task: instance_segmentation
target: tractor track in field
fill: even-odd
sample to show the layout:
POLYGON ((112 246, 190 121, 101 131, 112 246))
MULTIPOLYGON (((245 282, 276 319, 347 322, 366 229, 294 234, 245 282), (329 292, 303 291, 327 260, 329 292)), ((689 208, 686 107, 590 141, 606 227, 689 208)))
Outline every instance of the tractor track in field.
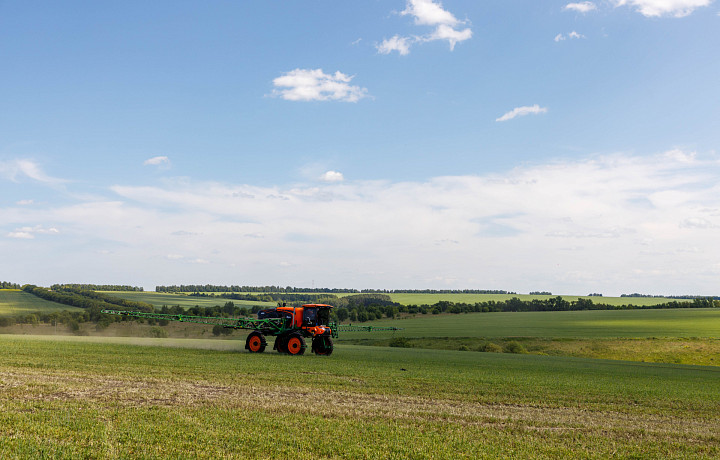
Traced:
POLYGON ((619 439, 654 439, 704 443, 720 449, 720 425, 718 418, 700 419, 661 414, 642 414, 593 409, 581 406, 569 407, 550 407, 535 405, 484 403, 412 396, 327 390, 308 387, 225 385, 214 382, 148 378, 134 379, 92 374, 52 373, 24 369, 0 373, 0 403, 5 408, 14 403, 39 401, 52 403, 71 401, 109 407, 118 405, 126 407, 194 407, 211 406, 231 410, 279 412, 307 416, 309 407, 314 415, 330 418, 383 418, 411 424, 438 423, 521 431, 590 434, 619 439))

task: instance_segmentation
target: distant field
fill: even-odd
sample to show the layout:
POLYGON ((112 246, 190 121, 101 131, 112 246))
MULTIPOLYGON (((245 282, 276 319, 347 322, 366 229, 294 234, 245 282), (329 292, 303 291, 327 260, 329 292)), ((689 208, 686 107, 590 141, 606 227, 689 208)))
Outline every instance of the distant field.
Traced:
MULTIPOLYGON (((628 338, 651 337, 697 337, 720 338, 720 309, 687 309, 571 311, 567 312, 506 312, 433 315, 429 314, 395 320, 382 320, 362 324, 398 326, 405 330, 394 332, 374 332, 373 336, 378 338, 395 336, 414 337, 502 337, 611 338, 619 337, 628 338)), ((344 333, 342 337, 355 338, 362 337, 361 333, 344 333)))
POLYGON ((8 290, 0 289, 0 316, 14 316, 28 314, 39 311, 50 312, 66 310, 71 311, 82 311, 82 309, 44 300, 20 290, 8 290))
MULTIPOLYGON (((551 298, 558 297, 558 295, 536 295, 510 294, 431 294, 402 293, 398 294, 388 294, 392 300, 404 305, 420 305, 424 304, 431 305, 441 301, 448 301, 456 303, 464 303, 473 304, 478 302, 491 301, 505 301, 515 297, 525 301, 530 301, 536 299, 545 300, 551 298)), ((596 303, 602 303, 612 305, 655 305, 673 300, 681 302, 690 300, 684 299, 656 298, 636 297, 602 297, 559 295, 559 296, 568 301, 575 301, 580 298, 589 299, 596 303)))
POLYGON ((182 294, 132 291, 101 291, 105 294, 134 301, 139 301, 149 303, 156 307, 181 305, 180 306, 186 308, 197 306, 206 307, 210 307, 218 305, 223 305, 230 300, 236 305, 245 306, 259 305, 267 308, 276 306, 277 302, 263 302, 247 301, 217 298, 205 297, 195 297, 182 294))
POLYGON ((135 339, 137 345, 120 344, 129 340, 76 337, 57 339, 0 335, 0 434, 0 458, 259 458, 427 459, 454 458, 719 458, 720 368, 519 355, 339 345, 332 357, 288 356, 275 353, 252 354, 242 351, 243 342, 213 341, 135 339))

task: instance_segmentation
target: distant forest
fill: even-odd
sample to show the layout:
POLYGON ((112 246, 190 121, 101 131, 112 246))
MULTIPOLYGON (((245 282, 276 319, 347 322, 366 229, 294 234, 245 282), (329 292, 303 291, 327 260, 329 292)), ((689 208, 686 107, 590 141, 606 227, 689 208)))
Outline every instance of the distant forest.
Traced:
POLYGON ((204 284, 206 285, 184 285, 156 286, 155 291, 168 293, 183 292, 230 292, 234 293, 238 292, 271 293, 303 293, 307 292, 318 293, 356 293, 360 291, 353 289, 321 288, 305 288, 273 286, 243 286, 233 285, 229 286, 204 284))
POLYGON ((144 291, 144 287, 140 287, 125 285, 108 285, 86 284, 55 284, 51 286, 51 290, 60 290, 64 288, 70 288, 83 290, 102 291, 133 291, 140 292, 144 291))
POLYGON ((720 300, 720 296, 708 296, 686 295, 673 295, 669 296, 659 295, 650 295, 635 293, 631 294, 621 294, 620 298, 621 297, 626 298, 624 297, 635 298, 664 298, 683 299, 687 299, 691 300, 696 299, 711 298, 715 300, 720 300))
POLYGON ((365 289, 361 290, 353 289, 327 288, 308 288, 285 286, 287 287, 275 286, 241 286, 235 285, 229 286, 205 284, 207 285, 186 285, 156 286, 155 291, 171 293, 176 292, 222 292, 271 293, 369 293, 388 294, 399 293, 438 294, 518 294, 515 292, 500 290, 482 290, 468 289, 454 290, 446 289, 442 290, 430 289, 419 290, 403 289, 388 290, 384 289, 365 289))

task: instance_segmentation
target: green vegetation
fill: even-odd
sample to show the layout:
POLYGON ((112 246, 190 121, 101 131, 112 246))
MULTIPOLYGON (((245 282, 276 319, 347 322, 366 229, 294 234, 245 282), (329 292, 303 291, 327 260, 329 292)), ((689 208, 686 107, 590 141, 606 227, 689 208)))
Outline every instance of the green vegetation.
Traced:
MULTIPOLYGON (((189 296, 185 294, 153 292, 143 291, 145 292, 110 292, 111 295, 134 301, 148 303, 157 307, 178 305, 184 308, 188 308, 196 306, 205 307, 212 307, 218 305, 223 305, 227 300, 221 298, 189 296)), ((243 300, 233 300, 234 304, 248 306, 257 305, 267 309, 276 306, 278 302, 245 301, 243 300)))
POLYGON ((375 332, 371 335, 354 332, 344 332, 337 342, 367 345, 489 352, 502 352, 656 362, 710 365, 720 366, 720 313, 720 309, 706 309, 644 310, 611 310, 556 312, 527 312, 450 315, 425 315, 393 321, 375 321, 375 325, 394 325, 405 329, 397 332, 375 332), (516 341, 521 347, 509 344, 516 341))
MULTIPOLYGON (((500 312, 484 314, 466 314, 420 315, 397 320, 387 320, 375 321, 374 326, 390 325, 405 328, 398 332, 382 332, 372 333, 375 338, 388 338, 396 334, 406 337, 548 337, 584 338, 649 337, 701 337, 720 338, 720 308, 703 309, 617 310, 562 311, 552 312, 500 312)), ((362 338, 361 333, 347 332, 341 338, 349 339, 362 338)))
MULTIPOLYGON (((0 336, 0 407, 0 455, 4 458, 229 458, 504 458, 615 457, 710 458, 720 456, 719 368, 618 362, 512 354, 475 353, 399 348, 340 346, 331 358, 305 356, 300 358, 268 353, 257 355, 241 352, 242 342, 212 341, 220 350, 147 346, 164 343, 166 339, 135 339, 144 346, 122 345, 107 339, 74 337, 61 340, 0 336)), ((183 340, 184 347, 205 347, 210 341, 183 340)))
POLYGON ((13 317, 23 315, 33 314, 39 312, 49 313, 58 312, 65 310, 80 312, 81 308, 71 307, 42 299, 30 294, 17 289, 0 289, 0 316, 5 317, 13 317))
POLYGON ((64 288, 70 288, 82 290, 103 291, 141 291, 145 290, 141 287, 125 285, 108 285, 86 284, 56 284, 51 286, 51 290, 60 290, 64 288))
MULTIPOLYGON (((502 302, 515 298, 525 302, 536 300, 547 300, 558 296, 548 295, 497 294, 476 294, 454 293, 433 294, 415 293, 390 293, 389 295, 392 301, 405 305, 432 305, 438 302, 443 301, 472 304, 479 302, 487 302, 491 301, 502 302)), ((563 299, 570 302, 575 302, 579 299, 585 299, 590 300, 595 303, 601 303, 611 305, 628 305, 647 306, 659 304, 674 300, 681 302, 687 302, 691 299, 678 299, 659 297, 614 297, 580 296, 562 295, 563 299)))

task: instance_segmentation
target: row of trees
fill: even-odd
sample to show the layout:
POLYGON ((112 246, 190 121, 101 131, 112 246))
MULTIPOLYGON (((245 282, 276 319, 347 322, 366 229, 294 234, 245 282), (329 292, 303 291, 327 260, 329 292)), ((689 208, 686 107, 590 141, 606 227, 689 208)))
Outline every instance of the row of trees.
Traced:
POLYGON ((109 285, 87 284, 55 284, 51 286, 51 290, 59 290, 63 288, 73 288, 82 290, 97 291, 128 291, 143 292, 145 288, 136 286, 122 285, 109 285))
POLYGON ((381 289, 362 289, 360 293, 372 293, 395 294, 405 293, 416 294, 509 294, 513 295, 518 293, 502 290, 488 290, 466 289, 440 289, 442 290, 432 289, 417 290, 409 289, 397 289, 393 290, 381 289))
POLYGON ((354 289, 316 288, 303 288, 287 286, 286 287, 276 286, 244 286, 234 285, 228 286, 204 284, 206 285, 184 285, 156 286, 155 291, 160 292, 174 293, 179 292, 221 292, 242 293, 246 292, 259 293, 336 293, 360 292, 354 289))
POLYGON ((0 289, 19 289, 22 287, 18 284, 4 281, 0 281, 0 289))
POLYGON ((670 296, 656 295, 650 295, 635 293, 630 294, 621 294, 621 297, 626 297, 649 298, 658 298, 669 297, 675 299, 687 299, 691 300, 696 299, 710 298, 714 300, 720 300, 720 296, 707 296, 685 295, 670 296))
POLYGON ((306 293, 298 294, 276 293, 264 293, 256 295, 252 294, 231 293, 213 294, 194 292, 188 296, 195 297, 206 297, 237 300, 264 302, 275 302, 282 301, 290 303, 323 303, 318 300, 331 298, 337 300, 337 296, 330 294, 312 294, 306 293))
POLYGON ((189 292, 193 293, 200 292, 261 293, 379 293, 383 294, 402 293, 433 294, 516 294, 516 292, 501 290, 488 290, 466 289, 457 290, 449 289, 426 289, 422 290, 406 289, 387 290, 385 289, 365 289, 361 290, 353 289, 325 288, 313 288, 285 286, 264 286, 216 285, 207 284, 203 285, 182 285, 156 286, 155 291, 172 293, 177 292, 189 292))

